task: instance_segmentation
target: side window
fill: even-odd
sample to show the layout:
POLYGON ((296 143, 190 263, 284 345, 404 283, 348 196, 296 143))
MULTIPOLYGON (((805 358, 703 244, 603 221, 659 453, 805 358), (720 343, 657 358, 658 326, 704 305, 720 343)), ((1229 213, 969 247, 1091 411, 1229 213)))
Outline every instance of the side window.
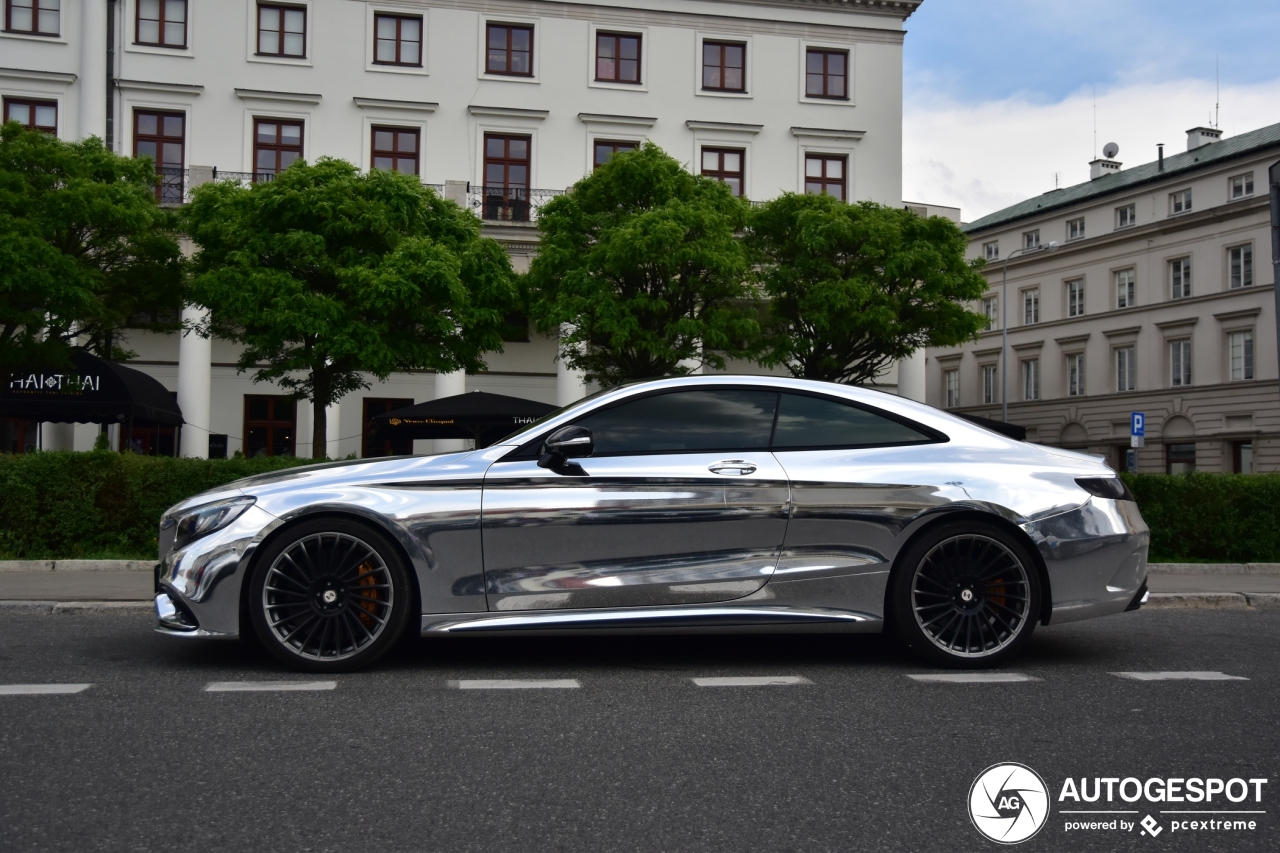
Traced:
POLYGON ((576 423, 591 430, 594 442, 594 455, 704 451, 767 450, 773 422, 777 393, 772 391, 709 389, 676 392, 645 397, 589 414, 576 423))
POLYGON ((774 450, 850 446, 900 445, 932 441, 931 437, 907 425, 867 410, 830 399, 794 394, 782 393, 776 428, 772 445, 774 450))

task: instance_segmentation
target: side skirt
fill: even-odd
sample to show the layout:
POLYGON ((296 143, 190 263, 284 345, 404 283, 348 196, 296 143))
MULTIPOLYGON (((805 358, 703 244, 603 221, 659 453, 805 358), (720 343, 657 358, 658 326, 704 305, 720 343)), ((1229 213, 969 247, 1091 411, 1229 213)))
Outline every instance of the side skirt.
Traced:
POLYGON ((641 608, 597 611, 569 610, 526 611, 518 613, 426 614, 422 616, 421 630, 422 636, 476 634, 574 634, 587 632, 627 634, 642 633, 675 633, 838 632, 877 633, 883 629, 881 618, 869 614, 825 608, 739 606, 689 607, 641 608))

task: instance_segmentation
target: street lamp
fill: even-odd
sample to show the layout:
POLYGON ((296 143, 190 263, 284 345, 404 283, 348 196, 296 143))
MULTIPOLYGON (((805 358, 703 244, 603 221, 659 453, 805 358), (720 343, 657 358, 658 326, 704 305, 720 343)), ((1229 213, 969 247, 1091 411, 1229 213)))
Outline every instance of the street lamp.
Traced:
POLYGON ((1043 251, 1053 251, 1059 248, 1059 243, 1054 240, 1047 244, 1040 244, 1015 250, 1003 258, 1002 268, 1001 323, 1002 327, 1001 370, 1002 421, 1008 423, 1008 396, 1007 392, 1008 378, 1007 362, 1008 358, 1008 327, 1009 315, 1007 309, 1007 270, 1008 262, 1016 256, 1031 254, 1043 251))

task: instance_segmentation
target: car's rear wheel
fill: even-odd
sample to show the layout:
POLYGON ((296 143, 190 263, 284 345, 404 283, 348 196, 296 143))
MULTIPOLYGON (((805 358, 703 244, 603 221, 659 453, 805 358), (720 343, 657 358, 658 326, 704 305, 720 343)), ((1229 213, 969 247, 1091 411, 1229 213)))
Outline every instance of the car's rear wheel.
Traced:
POLYGON ((899 636, 913 651, 933 664, 962 668, 977 668, 997 665, 1012 656, 1029 641, 1040 612, 1041 588, 1035 564, 1023 544, 993 525, 956 522, 934 528, 915 541, 903 555, 890 586, 891 619, 899 636))
POLYGON ((294 668, 316 672, 350 671, 369 665, 383 655, 403 633, 409 616, 410 580, 404 559, 384 534, 359 522, 331 518, 301 523, 270 543, 256 561, 248 593, 248 609, 258 638, 277 659, 294 668))

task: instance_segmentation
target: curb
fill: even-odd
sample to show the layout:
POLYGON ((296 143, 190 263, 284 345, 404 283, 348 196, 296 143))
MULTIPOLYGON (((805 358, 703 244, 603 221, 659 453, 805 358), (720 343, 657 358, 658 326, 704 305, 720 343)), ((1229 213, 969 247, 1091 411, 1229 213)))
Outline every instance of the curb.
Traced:
POLYGON ((0 613, 28 613, 51 614, 154 612, 154 604, 149 601, 71 601, 67 602, 24 600, 0 600, 0 613))
POLYGON ((1232 575, 1280 575, 1280 563, 1162 563, 1150 562, 1148 566, 1148 573, 1155 574, 1232 575))
POLYGON ((152 560, 9 560, 0 562, 0 573, 62 572, 130 572, 153 571, 156 561, 152 560))

